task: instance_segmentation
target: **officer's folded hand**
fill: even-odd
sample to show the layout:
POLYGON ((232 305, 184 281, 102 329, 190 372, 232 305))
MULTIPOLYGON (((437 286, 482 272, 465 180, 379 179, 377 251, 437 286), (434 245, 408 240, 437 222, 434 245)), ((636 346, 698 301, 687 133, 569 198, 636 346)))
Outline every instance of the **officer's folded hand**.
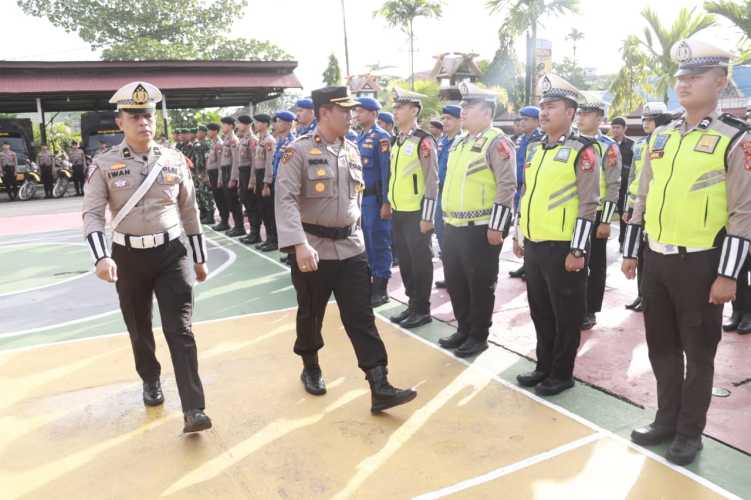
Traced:
POLYGON ((421 234, 427 234, 434 230, 434 225, 432 222, 428 221, 421 220, 419 224, 421 234))
POLYGON ((624 223, 629 223, 629 222, 631 218, 631 213, 629 212, 627 212, 622 215, 622 219, 624 223))
POLYGON ((96 265, 96 275, 101 279, 108 282, 113 283, 117 281, 117 265, 113 259, 109 258, 102 258, 96 265))
POLYGON ((299 244, 295 246, 295 256, 297 265, 301 272, 313 272, 318 270, 318 266, 319 258, 316 250, 306 242, 305 243, 299 244))
POLYGON ((204 282, 208 275, 208 268, 206 263, 199 264, 194 264, 194 270, 196 277, 197 282, 204 282))
POLYGON ((596 238, 599 239, 608 239, 611 231, 610 224, 604 223, 602 223, 597 226, 596 233, 596 238))
POLYGON ((503 232, 489 229, 487 231, 487 239, 488 243, 492 246, 499 246, 503 244, 503 232))
POLYGON ((264 184, 262 191, 262 196, 264 197, 268 197, 271 195, 271 191, 269 186, 268 184, 264 184))
POLYGON ((709 303, 714 304, 723 304, 736 299, 736 281, 722 276, 718 276, 713 283, 709 295, 709 303))
POLYGON ((238 184, 238 181, 236 180, 230 180, 228 185, 229 189, 236 189, 238 184))
POLYGON ((585 264, 585 257, 575 257, 573 254, 569 253, 566 257, 564 265, 567 272, 580 272, 584 268, 585 264))
POLYGON ((637 263, 637 259, 628 258, 624 258, 622 264, 622 272, 627 279, 632 280, 636 277, 637 263))
POLYGON ((522 246, 519 243, 517 239, 513 239, 513 251, 514 255, 518 258, 523 258, 524 254, 524 250, 522 246))
POLYGON ((251 178, 248 188, 249 191, 254 192, 255 192, 256 188, 256 182, 255 178, 251 178))
POLYGON ((380 210, 380 218, 386 220, 390 220, 392 217, 392 212, 391 205, 388 203, 383 203, 380 210))

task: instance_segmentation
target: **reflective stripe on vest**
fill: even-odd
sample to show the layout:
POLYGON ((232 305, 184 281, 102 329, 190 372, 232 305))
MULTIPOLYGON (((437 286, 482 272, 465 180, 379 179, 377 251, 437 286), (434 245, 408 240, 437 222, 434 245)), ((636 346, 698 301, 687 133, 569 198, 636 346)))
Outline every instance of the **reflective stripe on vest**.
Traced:
POLYGON ((636 197, 638 193, 640 176, 644 162, 644 156, 647 150, 647 140, 640 140, 634 144, 633 151, 632 167, 634 174, 634 176, 628 188, 629 203, 632 208, 636 201, 636 197))
POLYGON ((413 135, 409 136, 400 146, 398 140, 392 147, 390 159, 390 172, 388 200, 393 210, 398 211, 420 211, 425 188, 425 180, 420 161, 419 150, 421 138, 413 135))
POLYGON ((725 153, 732 138, 714 129, 694 129, 683 135, 674 126, 654 133, 650 140, 648 152, 650 159, 652 175, 647 196, 645 214, 645 230, 650 238, 660 243, 695 248, 711 248, 715 246, 715 238, 728 223, 726 184, 725 153))
POLYGON ((490 219, 495 198, 496 186, 495 177, 487 162, 487 152, 490 145, 503 132, 498 129, 491 127, 479 138, 462 141, 452 148, 449 154, 447 173, 442 193, 441 201, 445 224, 465 225, 469 222, 482 223, 487 223, 490 219))
POLYGON ((559 144, 547 149, 541 146, 536 147, 532 159, 525 166, 525 191, 520 204, 521 216, 520 225, 525 238, 535 241, 567 241, 571 240, 579 210, 579 198, 576 183, 576 161, 580 152, 584 146, 581 142, 574 140, 567 140, 563 145, 559 144))

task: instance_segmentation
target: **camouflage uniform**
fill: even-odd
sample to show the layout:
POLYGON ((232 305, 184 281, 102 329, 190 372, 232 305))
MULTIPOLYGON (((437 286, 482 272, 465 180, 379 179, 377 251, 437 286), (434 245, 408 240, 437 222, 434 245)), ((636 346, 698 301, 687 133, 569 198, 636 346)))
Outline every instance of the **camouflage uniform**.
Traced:
POLYGON ((191 151, 192 155, 191 159, 194 165, 194 183, 196 190, 201 222, 204 224, 215 224, 214 214, 215 210, 213 196, 209 184, 206 168, 206 164, 207 156, 211 148, 211 142, 207 139, 202 140, 197 140, 193 143, 191 151))

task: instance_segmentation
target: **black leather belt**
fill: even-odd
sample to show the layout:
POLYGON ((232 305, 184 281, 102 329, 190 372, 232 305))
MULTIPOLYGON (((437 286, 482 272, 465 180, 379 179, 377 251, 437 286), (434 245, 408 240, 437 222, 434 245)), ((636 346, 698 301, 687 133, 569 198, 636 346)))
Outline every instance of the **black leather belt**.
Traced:
POLYGON ((345 239, 352 235, 353 231, 353 226, 349 226, 341 228, 334 228, 312 224, 304 223, 302 225, 305 232, 306 232, 319 237, 336 240, 340 240, 345 239))

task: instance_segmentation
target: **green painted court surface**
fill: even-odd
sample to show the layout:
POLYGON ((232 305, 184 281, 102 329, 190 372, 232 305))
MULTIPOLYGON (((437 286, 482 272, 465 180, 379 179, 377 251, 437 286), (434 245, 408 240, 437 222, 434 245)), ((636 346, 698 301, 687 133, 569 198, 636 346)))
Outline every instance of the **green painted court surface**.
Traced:
POLYGON ((34 243, 0 246, 0 275, 2 279, 0 283, 0 296, 11 293, 18 293, 44 286, 52 285, 81 276, 91 270, 90 256, 86 247, 81 244, 53 244, 34 243))

